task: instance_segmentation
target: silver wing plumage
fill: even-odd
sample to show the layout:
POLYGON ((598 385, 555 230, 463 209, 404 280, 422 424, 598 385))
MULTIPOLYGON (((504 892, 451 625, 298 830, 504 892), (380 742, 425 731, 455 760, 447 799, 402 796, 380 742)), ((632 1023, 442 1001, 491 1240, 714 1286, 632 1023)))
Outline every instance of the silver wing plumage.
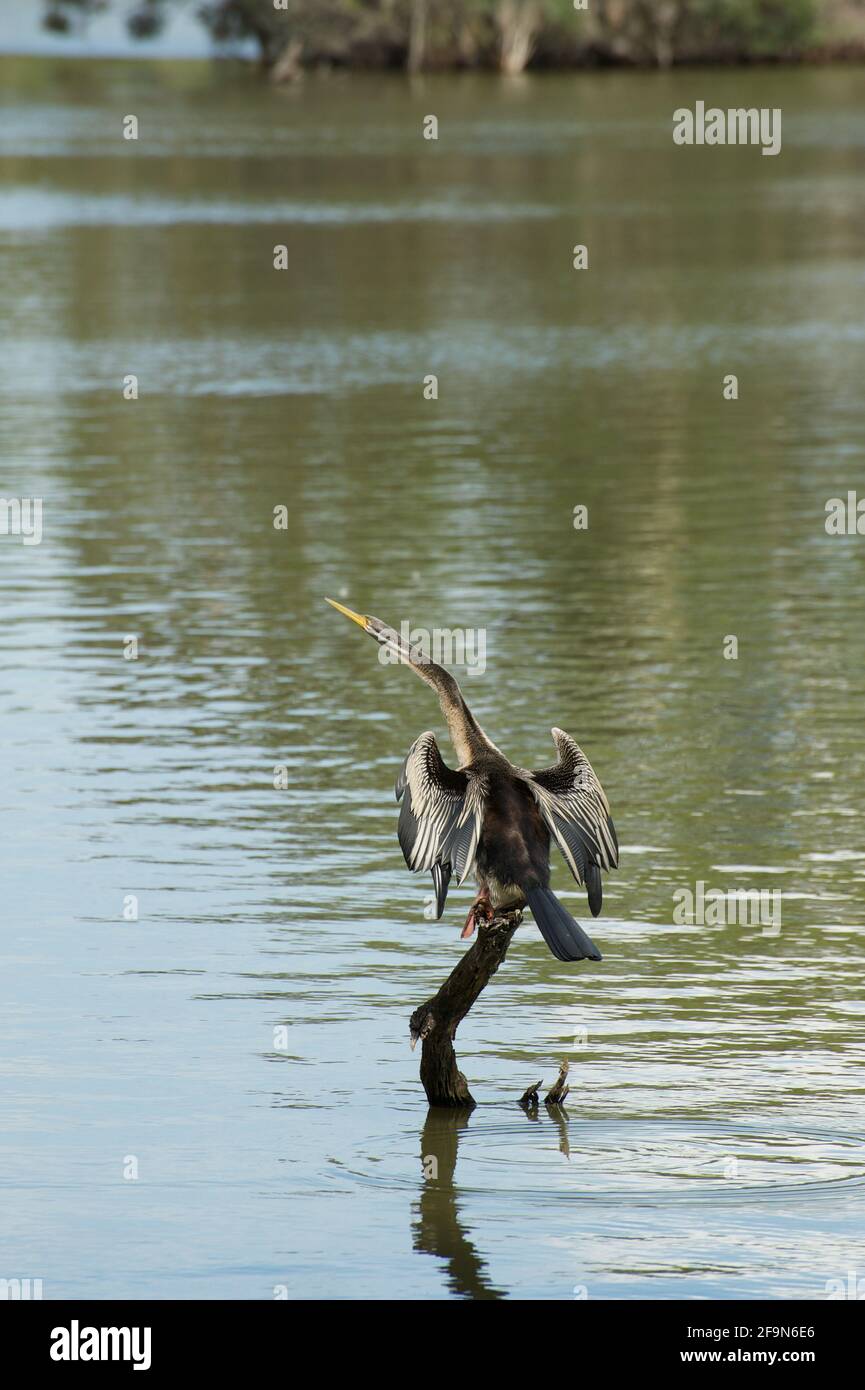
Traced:
POLYGON ((602 894, 600 872, 618 866, 618 843, 606 795, 589 761, 573 737, 555 727, 551 732, 559 754, 558 762, 550 767, 528 773, 527 779, 550 831, 577 882, 587 886, 590 906, 594 916, 600 910, 602 894))
POLYGON ((437 917, 441 917, 452 872, 461 885, 473 867, 485 809, 486 780, 480 775, 451 769, 444 763, 433 732, 427 730, 412 744, 397 780, 395 789, 397 800, 402 800, 398 831, 399 839, 406 862, 413 871, 431 869, 436 893, 437 917))

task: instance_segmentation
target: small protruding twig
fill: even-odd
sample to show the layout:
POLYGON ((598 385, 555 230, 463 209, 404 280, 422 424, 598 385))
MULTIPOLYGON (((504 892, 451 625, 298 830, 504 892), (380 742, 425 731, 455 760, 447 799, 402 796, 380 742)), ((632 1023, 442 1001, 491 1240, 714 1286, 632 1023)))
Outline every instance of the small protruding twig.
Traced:
POLYGON ((543 1083, 542 1078, 538 1082, 529 1086, 520 1098, 518 1103, 525 1109, 536 1109, 539 1104, 539 1090, 543 1083))
POLYGON ((566 1082, 569 1069, 569 1062, 566 1058, 561 1063, 557 1079, 545 1098, 545 1105, 550 1107, 563 1105, 570 1089, 566 1082))

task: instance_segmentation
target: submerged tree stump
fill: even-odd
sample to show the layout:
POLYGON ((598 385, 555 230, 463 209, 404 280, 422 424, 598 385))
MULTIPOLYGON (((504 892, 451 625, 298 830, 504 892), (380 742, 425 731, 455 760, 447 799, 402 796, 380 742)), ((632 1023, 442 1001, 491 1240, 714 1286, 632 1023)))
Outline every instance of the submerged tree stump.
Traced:
MULTIPOLYGON (((558 1077, 544 1099, 545 1105, 551 1109, 563 1106, 570 1090, 567 1081, 570 1064, 567 1059, 563 1059, 560 1065, 558 1077)), ((540 1080, 528 1087, 522 1095, 518 1102, 525 1111, 533 1115, 537 1113, 539 1105, 539 1092, 544 1080, 540 1080)))
POLYGON ((522 910, 517 910, 497 913, 488 925, 479 925, 475 942, 463 955, 449 977, 434 996, 415 1010, 410 1019, 412 1048, 420 1038, 422 1046, 420 1077, 430 1106, 473 1109, 476 1103, 469 1090, 465 1076, 459 1070, 453 1043, 457 1028, 504 959, 513 936, 522 919, 522 910))

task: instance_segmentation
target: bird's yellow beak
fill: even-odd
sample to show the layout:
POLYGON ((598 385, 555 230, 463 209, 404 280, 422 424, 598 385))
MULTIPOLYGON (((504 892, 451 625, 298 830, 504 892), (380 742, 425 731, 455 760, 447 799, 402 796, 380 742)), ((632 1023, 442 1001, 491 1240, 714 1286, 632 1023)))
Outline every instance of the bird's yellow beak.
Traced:
POLYGON ((337 610, 365 629, 366 629, 367 619, 366 617, 355 612, 349 608, 327 597, 325 601, 337 610))

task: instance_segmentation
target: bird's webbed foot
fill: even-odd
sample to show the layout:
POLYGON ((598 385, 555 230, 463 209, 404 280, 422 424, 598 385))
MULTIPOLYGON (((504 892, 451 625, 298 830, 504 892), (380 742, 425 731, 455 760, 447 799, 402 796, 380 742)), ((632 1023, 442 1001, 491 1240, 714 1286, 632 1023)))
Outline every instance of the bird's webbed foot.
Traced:
POLYGON ((478 924, 491 922, 494 916, 494 911, 491 903, 485 892, 480 891, 471 906, 467 915, 464 927, 461 933, 461 940, 472 936, 478 924))

